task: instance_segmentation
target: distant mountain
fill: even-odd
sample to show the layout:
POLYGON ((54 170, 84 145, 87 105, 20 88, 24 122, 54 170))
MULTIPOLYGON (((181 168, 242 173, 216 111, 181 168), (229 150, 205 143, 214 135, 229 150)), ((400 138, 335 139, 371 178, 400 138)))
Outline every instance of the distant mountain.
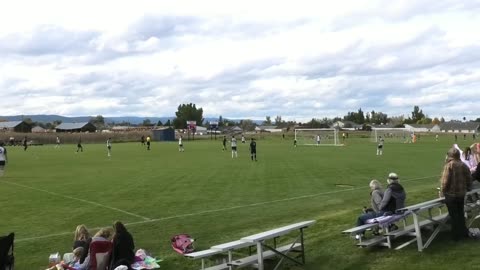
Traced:
MULTIPOLYGON (((60 121, 64 123, 69 122, 87 122, 96 116, 87 116, 69 117, 57 115, 40 115, 24 115, 4 116, 0 116, 0 120, 15 121, 21 121, 24 119, 30 118, 34 122, 48 123, 52 123, 55 121, 60 121)), ((165 124, 168 120, 173 121, 174 117, 149 117, 127 116, 121 116, 117 117, 103 117, 106 123, 123 123, 127 122, 131 124, 136 125, 143 123, 144 119, 149 119, 151 123, 157 124, 159 120, 160 121, 165 124)), ((219 118, 206 117, 203 124, 206 124, 211 121, 217 121, 219 118)))
MULTIPOLYGON (((15 115, 13 116, 0 116, 0 120, 15 121, 21 121, 24 119, 30 118, 34 122, 48 123, 52 123, 55 121, 61 121, 62 123, 73 122, 86 122, 90 121, 90 119, 96 116, 87 116, 69 117, 57 115, 15 115)), ((142 124, 145 119, 149 119, 151 123, 155 124, 161 121, 164 125, 168 120, 173 121, 174 117, 149 117, 127 116, 122 116, 118 117, 104 117, 105 123, 123 123, 127 122, 134 125, 142 124)), ((204 125, 208 125, 209 122, 214 121, 218 121, 218 118, 212 117, 206 117, 204 120, 204 125)), ((257 124, 262 124, 263 120, 251 120, 257 124)), ((242 119, 228 119, 238 122, 242 119)))
POLYGON ((91 117, 87 116, 73 117, 68 117, 57 115, 15 115, 13 116, 0 116, 0 120, 1 119, 9 121, 21 121, 24 119, 30 118, 32 121, 36 122, 51 123, 58 120, 58 121, 67 122, 87 122, 89 121, 91 117))

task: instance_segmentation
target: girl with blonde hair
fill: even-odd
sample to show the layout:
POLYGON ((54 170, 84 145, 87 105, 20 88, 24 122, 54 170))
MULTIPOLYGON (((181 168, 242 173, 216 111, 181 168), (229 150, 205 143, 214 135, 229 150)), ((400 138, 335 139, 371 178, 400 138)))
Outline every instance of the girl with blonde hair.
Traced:
POLYGON ((77 226, 74 235, 73 251, 79 247, 82 247, 84 251, 81 256, 79 262, 83 263, 88 254, 89 246, 92 240, 92 239, 89 232, 87 228, 84 224, 82 224, 77 226))

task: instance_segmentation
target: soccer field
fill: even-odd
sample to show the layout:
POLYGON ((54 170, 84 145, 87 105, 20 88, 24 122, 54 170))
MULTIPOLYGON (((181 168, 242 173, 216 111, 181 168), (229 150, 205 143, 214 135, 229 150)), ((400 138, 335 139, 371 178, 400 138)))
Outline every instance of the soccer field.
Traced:
MULTIPOLYGON (((4 178, 0 178, 0 234, 16 233, 15 251, 16 269, 46 269, 49 254, 70 252, 73 239, 73 231, 78 224, 86 224, 93 234, 101 227, 110 227, 116 219, 124 222, 134 237, 136 248, 144 248, 162 260, 160 269, 200 269, 200 261, 190 261, 171 250, 169 240, 171 236, 180 233, 189 233, 197 239, 195 245, 197 250, 284 225, 313 219, 318 222, 306 231, 306 269, 465 269, 479 264, 477 242, 453 243, 444 235, 439 236, 424 253, 418 253, 414 244, 401 251, 382 249, 359 249, 340 231, 352 227, 363 206, 369 206, 369 180, 376 178, 386 185, 386 177, 390 171, 396 172, 407 192, 407 205, 436 197, 440 174, 446 152, 453 142, 453 138, 443 136, 438 143, 431 137, 423 136, 417 144, 385 143, 384 156, 376 156, 376 145, 367 138, 350 138, 344 147, 293 146, 293 141, 274 137, 258 138, 257 143, 258 162, 252 162, 249 157, 248 144, 239 143, 239 157, 233 160, 229 151, 222 152, 221 140, 213 141, 208 140, 184 141, 185 152, 179 152, 177 143, 153 143, 152 150, 148 151, 138 143, 113 143, 113 156, 108 158, 105 144, 85 144, 83 153, 75 153, 76 145, 63 145, 57 149, 50 145, 31 147, 26 151, 19 147, 8 147, 9 160, 4 178)), ((458 141, 461 147, 469 145, 474 141, 458 141)))

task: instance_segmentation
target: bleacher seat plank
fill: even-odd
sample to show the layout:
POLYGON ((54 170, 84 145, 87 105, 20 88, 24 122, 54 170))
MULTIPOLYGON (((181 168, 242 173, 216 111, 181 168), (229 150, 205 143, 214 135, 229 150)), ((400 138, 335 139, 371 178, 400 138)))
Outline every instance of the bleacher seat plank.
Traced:
MULTIPOLYGON (((258 255, 253 255, 246 257, 232 261, 230 265, 235 266, 239 268, 251 265, 258 261, 258 255)), ((290 244, 283 246, 280 247, 276 249, 279 252, 283 253, 289 250, 293 251, 298 248, 301 247, 301 243, 295 243, 293 246, 290 244)), ((273 257, 278 254, 270 250, 263 252, 263 258, 266 259, 273 257)))
POLYGON ((198 259, 203 258, 222 253, 222 251, 217 249, 207 249, 209 250, 205 250, 189 253, 183 255, 186 257, 188 257, 194 259, 198 259))
MULTIPOLYGON (((398 230, 387 233, 384 234, 388 236, 392 236, 395 238, 405 235, 414 231, 415 230, 415 226, 416 225, 412 224, 398 230)), ((422 228, 424 227, 435 223, 434 221, 438 222, 442 221, 448 217, 448 212, 444 214, 432 217, 432 220, 427 219, 419 222, 419 227, 422 228)))
POLYGON ((375 236, 375 237, 364 240, 363 240, 355 245, 363 247, 368 247, 372 246, 377 245, 383 242, 383 243, 387 244, 387 237, 382 235, 378 236, 375 236))
POLYGON ((341 233, 343 233, 348 234, 346 233, 351 234, 360 233, 368 229, 370 229, 378 226, 378 223, 370 223, 372 224, 367 224, 359 226, 346 230, 341 233))

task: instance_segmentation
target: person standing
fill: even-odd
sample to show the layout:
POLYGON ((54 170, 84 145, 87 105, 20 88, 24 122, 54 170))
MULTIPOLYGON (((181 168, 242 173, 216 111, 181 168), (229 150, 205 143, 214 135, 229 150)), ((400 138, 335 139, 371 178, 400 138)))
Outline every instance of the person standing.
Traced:
POLYGON ((60 146, 60 139, 57 135, 56 138, 56 143, 55 148, 59 148, 60 146))
POLYGON ((235 136, 232 136, 231 143, 232 159, 235 155, 236 159, 238 157, 237 148, 237 142, 235 136))
POLYGON ((28 147, 28 140, 26 135, 23 140, 24 151, 26 151, 28 147))
POLYGON ((320 135, 317 135, 316 138, 316 143, 318 147, 320 144, 320 135))
POLYGON ((244 135, 242 134, 241 141, 243 145, 246 141, 244 135))
POLYGON ((294 147, 297 147, 297 139, 295 137, 294 142, 294 147))
POLYGON ((143 145, 144 147, 145 143, 145 138, 142 134, 141 139, 141 145, 143 145))
POLYGON ((383 155, 383 152, 384 140, 380 135, 378 138, 377 151, 377 155, 383 155))
POLYGON ((445 196, 445 201, 451 220, 451 235, 454 241, 458 241, 469 236, 465 221, 464 210, 464 201, 466 192, 472 189, 472 180, 470 171, 466 165, 460 160, 460 151, 453 147, 447 152, 447 159, 442 172, 441 181, 441 193, 445 196))
POLYGON ((226 146, 227 140, 225 135, 223 138, 223 143, 222 141, 223 146, 223 150, 221 151, 225 151, 227 149, 226 146))
POLYGON ((249 147, 250 149, 251 155, 251 159, 253 162, 253 160, 257 161, 256 152, 256 143, 254 138, 251 138, 251 142, 249 147))
POLYGON ((108 157, 111 157, 111 149, 112 147, 111 142, 111 138, 108 138, 106 143, 107 145, 107 149, 108 157))
POLYGON ((76 152, 78 153, 79 151, 83 152, 83 149, 81 137, 80 137, 77 144, 77 148, 76 152))
POLYGON ((178 141, 179 145, 179 152, 184 152, 184 148, 182 140, 182 136, 181 134, 178 141))
POLYGON ((150 150, 151 140, 150 136, 147 136, 146 141, 147 146, 147 150, 150 150))
POLYGON ((4 145, 3 141, 0 141, 0 176, 1 178, 4 174, 6 164, 8 160, 7 155, 7 150, 4 145))

